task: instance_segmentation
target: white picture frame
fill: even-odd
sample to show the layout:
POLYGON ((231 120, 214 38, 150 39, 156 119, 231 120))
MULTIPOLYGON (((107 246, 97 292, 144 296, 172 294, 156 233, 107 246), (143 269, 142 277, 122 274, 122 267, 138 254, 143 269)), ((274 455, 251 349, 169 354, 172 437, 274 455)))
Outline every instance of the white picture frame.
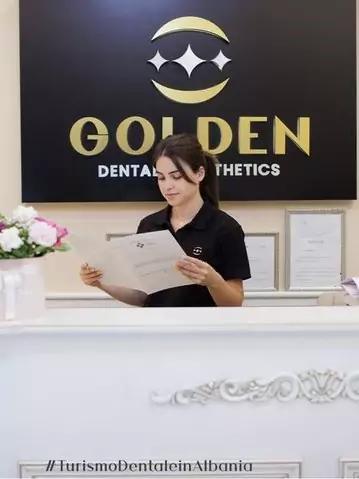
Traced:
POLYGON ((249 259, 251 274, 251 279, 245 281, 245 291, 275 291, 279 289, 279 233, 275 232, 269 232, 267 233, 246 233, 245 238, 245 242, 249 259))
POLYGON ((106 241, 111 241, 113 239, 125 237, 136 233, 127 232, 123 232, 125 233, 106 233, 105 236, 106 241))
POLYGON ((345 222, 345 210, 334 209, 326 210, 287 210, 285 221, 285 288, 290 291, 331 290, 340 289, 340 283, 345 275, 345 236, 344 232, 345 222))
MULTIPOLYGON (((20 479, 34 479, 49 478, 58 479, 79 477, 88 479, 96 477, 96 479, 105 479, 109 477, 120 479, 130 479, 136 478, 145 479, 149 478, 158 479, 185 479, 189 477, 196 479, 222 479, 226 478, 235 479, 248 479, 259 478, 264 479, 283 478, 301 478, 302 470, 302 461, 298 460, 268 460, 264 461, 256 460, 246 460, 254 466, 252 472, 218 472, 214 473, 206 472, 180 472, 182 473, 170 472, 161 473, 155 472, 101 472, 100 474, 92 472, 66 472, 46 471, 48 461, 33 462, 31 461, 18 461, 18 474, 20 479)), ((212 459, 213 462, 238 462, 238 459, 230 460, 216 460, 212 459)), ((187 461, 182 460, 182 462, 194 463, 198 461, 189 460, 187 461)), ((163 462, 164 460, 152 459, 153 462, 163 462)), ((148 460, 137 460, 132 462, 148 462, 148 460)), ((98 460, 93 462, 107 462, 98 460)))

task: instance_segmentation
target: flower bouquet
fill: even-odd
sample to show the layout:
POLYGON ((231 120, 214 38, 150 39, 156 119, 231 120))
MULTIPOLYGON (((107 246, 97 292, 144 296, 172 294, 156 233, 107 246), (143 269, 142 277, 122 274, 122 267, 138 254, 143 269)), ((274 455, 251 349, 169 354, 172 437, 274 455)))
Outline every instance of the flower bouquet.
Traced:
POLYGON ((0 319, 32 319, 42 317, 45 311, 45 290, 42 270, 41 257, 51 252, 60 251, 66 251, 70 249, 67 243, 63 242, 63 238, 68 234, 67 229, 39 216, 36 210, 32 207, 18 206, 9 218, 0 214, 0 319))
POLYGON ((68 233, 67 229, 58 225, 51 221, 39 216, 34 207, 26 207, 20 205, 14 211, 11 217, 7 218, 0 214, 0 260, 5 259, 14 259, 38 257, 54 251, 67 251, 69 246, 61 241, 68 233))

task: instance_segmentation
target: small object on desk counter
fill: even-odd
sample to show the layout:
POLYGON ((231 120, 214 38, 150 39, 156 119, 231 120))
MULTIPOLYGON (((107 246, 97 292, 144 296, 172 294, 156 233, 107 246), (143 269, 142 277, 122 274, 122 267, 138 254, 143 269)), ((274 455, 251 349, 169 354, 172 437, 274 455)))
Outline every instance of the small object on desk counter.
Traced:
POLYGON ((343 288, 348 294, 354 298, 358 298, 359 300, 359 276, 357 277, 349 277, 344 280, 343 280, 341 284, 343 288))

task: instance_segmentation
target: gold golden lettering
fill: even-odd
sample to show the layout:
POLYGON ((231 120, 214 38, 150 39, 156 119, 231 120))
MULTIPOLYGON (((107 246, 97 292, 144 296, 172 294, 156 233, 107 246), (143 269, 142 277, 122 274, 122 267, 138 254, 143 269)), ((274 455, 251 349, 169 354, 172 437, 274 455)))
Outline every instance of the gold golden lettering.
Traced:
POLYGON ((127 118, 120 123, 117 129, 116 134, 116 139, 119 147, 126 153, 130 155, 140 155, 145 153, 149 151, 152 147, 154 143, 155 139, 155 132, 153 127, 151 123, 146 119, 142 117, 138 116, 133 116, 127 118), (128 138, 128 131, 130 127, 134 123, 139 123, 143 130, 143 140, 142 144, 139 148, 135 150, 129 145, 128 138))
POLYGON ((232 141, 233 137, 232 131, 230 125, 226 121, 221 118, 217 117, 197 117, 197 133, 198 139, 202 146, 204 150, 209 152, 214 155, 222 153, 227 150, 230 145, 232 141), (211 123, 217 125, 220 131, 220 141, 218 145, 214 148, 210 149, 209 144, 209 129, 211 123))
POLYGON ((309 156, 310 152, 310 117, 299 117, 297 120, 297 135, 295 135, 276 115, 274 119, 273 134, 273 149, 275 154, 282 155, 286 153, 286 137, 290 138, 301 150, 309 156))
POLYGON ((266 122, 268 117, 257 117, 240 117, 239 122, 239 154, 267 154, 267 149, 251 149, 251 139, 259 137, 258 133, 251 131, 251 124, 255 122, 266 122))
POLYGON ((162 117, 162 138, 166 138, 168 136, 173 134, 173 117, 162 117))
POLYGON ((106 147, 108 143, 108 131, 106 125, 100 120, 94 117, 83 117, 75 122, 72 127, 70 131, 70 142, 73 148, 80 154, 86 156, 92 156, 97 155, 103 152, 106 147), (90 150, 85 148, 82 142, 82 137, 83 129, 87 124, 91 124, 97 129, 97 134, 88 134, 87 137, 88 140, 96 140, 95 146, 90 150))
MULTIPOLYGON (((109 134, 106 126, 99 118, 88 116, 76 121, 71 128, 69 135, 70 143, 75 151, 84 156, 95 156, 103 152, 109 143, 109 134), (95 141, 93 148, 83 142, 84 138, 95 141), (86 130, 96 132, 86 134, 86 130)), ((116 130, 116 138, 119 148, 127 154, 133 156, 145 154, 153 147, 156 137, 154 126, 144 117, 132 116, 121 121, 116 130), (136 150, 129 144, 129 130, 134 123, 138 123, 143 132, 143 142, 136 150)), ((231 126, 227 121, 218 116, 197 117, 197 136, 203 148, 213 154, 221 154, 229 148, 233 140, 233 134, 231 126), (216 126, 219 130, 220 136, 219 143, 210 149, 211 126, 216 126)), ((288 137, 301 151, 310 156, 310 117, 297 117, 297 132, 291 131, 278 116, 274 116, 272 132, 273 132, 273 154, 278 155, 286 155, 286 142, 288 137)), ((258 122, 268 122, 268 116, 241 116, 238 122, 238 136, 239 154, 254 155, 267 155, 267 149, 252 148, 252 140, 259 137, 259 133, 252 130, 252 124, 258 122)), ((173 133, 174 117, 162 117, 162 139, 173 133)))

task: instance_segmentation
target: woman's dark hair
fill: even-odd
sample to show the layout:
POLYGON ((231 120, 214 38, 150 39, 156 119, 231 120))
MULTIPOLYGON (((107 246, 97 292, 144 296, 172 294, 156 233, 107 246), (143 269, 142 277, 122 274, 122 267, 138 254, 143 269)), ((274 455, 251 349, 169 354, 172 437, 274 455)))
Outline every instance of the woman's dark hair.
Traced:
POLYGON ((181 166, 180 159, 184 162, 191 168, 193 172, 197 172, 202 165, 205 170, 205 175, 200 184, 200 191, 202 198, 210 201, 217 209, 219 205, 219 190, 216 166, 218 162, 217 158, 208 152, 204 152, 200 143, 195 135, 186 133, 167 136, 157 144, 154 150, 153 159, 153 165, 155 168, 157 160, 161 156, 165 156, 171 159, 187 182, 194 183, 188 176, 181 166))

